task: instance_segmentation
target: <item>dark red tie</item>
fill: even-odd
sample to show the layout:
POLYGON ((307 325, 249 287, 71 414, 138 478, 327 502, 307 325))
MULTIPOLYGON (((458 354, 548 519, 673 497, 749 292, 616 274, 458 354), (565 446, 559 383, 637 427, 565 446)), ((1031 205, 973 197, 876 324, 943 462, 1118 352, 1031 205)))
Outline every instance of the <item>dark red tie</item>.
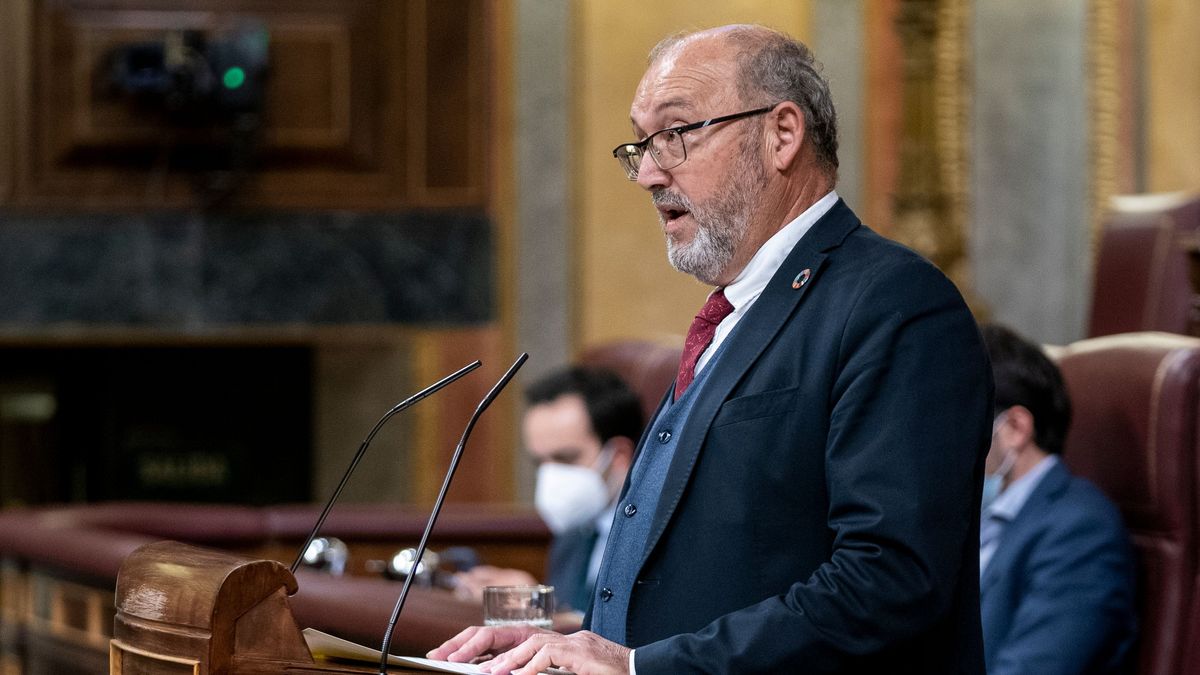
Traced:
POLYGON ((733 311, 733 307, 726 298, 722 289, 718 289, 710 295, 691 325, 685 341, 675 387, 675 399, 678 400, 695 378, 695 368, 701 355, 712 342, 718 324, 733 311))

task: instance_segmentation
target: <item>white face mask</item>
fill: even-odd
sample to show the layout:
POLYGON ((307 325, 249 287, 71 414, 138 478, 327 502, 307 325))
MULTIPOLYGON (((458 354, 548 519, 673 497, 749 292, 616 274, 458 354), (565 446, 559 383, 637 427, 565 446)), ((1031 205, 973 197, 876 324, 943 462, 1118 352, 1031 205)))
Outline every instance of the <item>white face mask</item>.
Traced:
MULTIPOLYGON (((1008 451, 995 472, 984 476, 982 490, 981 511, 986 511, 989 507, 1002 492, 1004 488, 1004 482, 1015 464, 1016 456, 1014 452, 1008 451)), ((995 446, 996 435, 1006 420, 1008 413, 1002 413, 994 420, 993 429, 993 446, 995 446)))
POLYGON ((544 462, 539 466, 536 479, 535 500, 536 509, 551 531, 556 535, 591 522, 598 518, 611 501, 610 492, 604 478, 615 452, 606 446, 601 451, 597 468, 551 462, 544 462))
POLYGON ((981 510, 986 511, 999 496, 1003 492, 1004 486, 1004 481, 1010 472, 1015 461, 1015 454, 1009 454, 1003 461, 996 473, 984 475, 982 491, 981 510))

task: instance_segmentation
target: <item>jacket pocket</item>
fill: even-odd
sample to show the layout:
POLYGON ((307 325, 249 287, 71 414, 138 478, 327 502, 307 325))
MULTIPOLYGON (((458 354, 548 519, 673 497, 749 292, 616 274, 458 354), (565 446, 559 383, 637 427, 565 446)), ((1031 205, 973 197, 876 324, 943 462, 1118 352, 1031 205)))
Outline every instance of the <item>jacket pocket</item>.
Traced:
POLYGON ((741 396, 727 400, 721 407, 711 425, 714 428, 751 420, 779 415, 793 410, 797 404, 799 386, 785 389, 774 390, 741 396))

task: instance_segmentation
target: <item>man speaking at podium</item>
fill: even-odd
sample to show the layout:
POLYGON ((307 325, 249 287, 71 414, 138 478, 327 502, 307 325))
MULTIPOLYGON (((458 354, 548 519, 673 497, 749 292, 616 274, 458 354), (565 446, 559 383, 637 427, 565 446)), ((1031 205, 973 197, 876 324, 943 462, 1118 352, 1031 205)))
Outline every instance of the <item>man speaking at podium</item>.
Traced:
POLYGON ((431 658, 465 661, 491 654, 485 672, 531 674, 552 666, 584 675, 604 673, 983 673, 978 596, 978 517, 981 476, 991 428, 991 375, 975 323, 954 286, 926 260, 866 229, 836 193, 836 120, 827 86, 805 45, 759 26, 729 26, 666 39, 654 49, 630 110, 636 140, 613 151, 625 174, 649 192, 658 212, 674 267, 715 288, 689 330, 677 380, 650 424, 619 502, 584 631, 567 636, 525 627, 470 628, 430 653, 431 658))

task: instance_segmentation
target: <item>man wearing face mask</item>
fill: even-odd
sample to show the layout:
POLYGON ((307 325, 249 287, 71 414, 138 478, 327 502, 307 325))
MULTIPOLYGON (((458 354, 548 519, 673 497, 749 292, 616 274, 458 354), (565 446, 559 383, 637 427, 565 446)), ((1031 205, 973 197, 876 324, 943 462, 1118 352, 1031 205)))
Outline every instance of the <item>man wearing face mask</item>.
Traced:
MULTIPOLYGON (((572 367, 551 374, 528 387, 525 394, 528 407, 522 423, 523 441, 527 452, 538 465, 535 494, 535 507, 554 535, 548 561, 546 583, 555 586, 558 609, 582 613, 587 607, 608 535, 614 503, 631 464, 634 446, 642 431, 643 421, 640 403, 635 393, 616 375, 608 370, 572 367)), ((521 570, 479 566, 458 576, 458 592, 463 597, 480 597, 484 586, 537 583, 531 575, 521 570)))
POLYGON ((985 326, 982 332, 991 359, 995 384, 995 417, 991 449, 986 460, 980 535, 980 592, 986 668, 989 675, 1103 673, 1123 672, 1131 650, 1135 630, 1133 552, 1116 507, 1092 483, 1071 475, 1060 459, 1072 410, 1060 371, 1039 348, 1005 327, 985 326))

